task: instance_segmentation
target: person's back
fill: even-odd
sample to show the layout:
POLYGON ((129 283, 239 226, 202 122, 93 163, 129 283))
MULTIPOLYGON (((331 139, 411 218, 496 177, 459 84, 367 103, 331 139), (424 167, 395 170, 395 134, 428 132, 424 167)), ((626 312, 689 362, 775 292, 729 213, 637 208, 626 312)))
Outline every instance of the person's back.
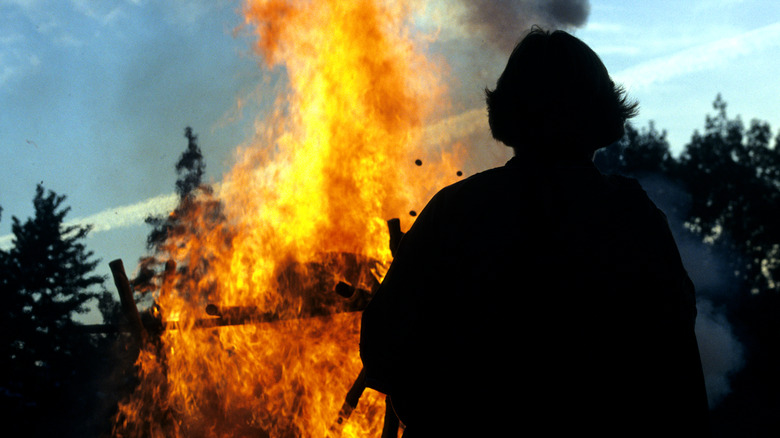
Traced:
POLYGON ((538 429, 541 435, 562 436, 593 431, 601 436, 640 436, 673 431, 696 437, 706 433, 707 406, 693 326, 695 315, 694 292, 663 216, 633 179, 602 176, 584 154, 537 154, 519 154, 504 167, 486 171, 442 190, 429 203, 401 242, 394 261, 373 301, 364 313, 361 337, 361 354, 371 386, 390 394, 398 416, 407 426, 407 436, 494 436, 538 429))

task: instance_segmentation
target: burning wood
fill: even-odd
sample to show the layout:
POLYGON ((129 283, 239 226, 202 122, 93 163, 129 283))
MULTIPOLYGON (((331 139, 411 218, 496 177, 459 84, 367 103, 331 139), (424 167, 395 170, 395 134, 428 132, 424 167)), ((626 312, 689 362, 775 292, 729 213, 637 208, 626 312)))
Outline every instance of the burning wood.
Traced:
MULTIPOLYGON (((185 324, 189 328, 206 328, 250 324, 275 323, 293 319, 323 317, 341 313, 362 311, 366 307, 379 284, 376 274, 376 262, 353 254, 332 254, 322 258, 321 262, 307 264, 305 271, 310 275, 306 278, 298 278, 300 265, 292 264, 280 277, 280 283, 297 289, 293 295, 300 294, 302 290, 309 295, 311 289, 325 286, 334 275, 350 279, 359 285, 367 286, 371 289, 356 286, 344 280, 338 281, 326 297, 311 301, 296 314, 280 314, 276 312, 264 311, 254 306, 222 306, 208 303, 204 309, 207 317, 196 319, 185 324), (334 304, 333 297, 338 296, 342 298, 334 304)), ((139 343, 143 343, 150 334, 161 335, 164 330, 178 330, 184 322, 165 320, 157 307, 146 313, 154 318, 142 318, 133 298, 132 286, 125 273, 122 261, 118 259, 110 263, 124 314, 129 322, 129 329, 139 343)), ((358 403, 366 388, 365 373, 362 369, 347 393, 344 402, 330 431, 334 435, 339 435, 358 403)), ((388 398, 386 399, 385 418, 382 437, 396 436, 399 424, 388 398)), ((393 254, 403 236, 398 218, 387 221, 390 238, 389 244, 393 254)), ((169 261, 165 266, 164 277, 169 277, 175 270, 175 264, 169 261)))
MULTIPOLYGON (((366 270, 366 266, 359 266, 360 257, 345 254, 327 257, 325 262, 311 265, 320 267, 325 266, 333 267, 327 261, 335 258, 340 260, 338 266, 345 267, 339 275, 349 274, 354 279, 361 267, 364 271, 362 276, 358 275, 359 284, 365 284, 365 278, 374 278, 370 290, 356 286, 344 281, 339 281, 329 293, 341 298, 339 305, 333 305, 331 299, 314 300, 321 307, 307 306, 306 311, 295 314, 281 314, 274 312, 265 312, 254 306, 221 306, 209 303, 204 310, 208 317, 196 319, 185 325, 189 328, 212 328, 226 326, 282 322, 288 320, 324 317, 340 313, 355 312, 362 311, 370 300, 378 284, 372 270, 366 270), (352 263, 343 263, 346 259, 352 263)), ((162 314, 156 308, 144 313, 155 317, 142 318, 133 298, 132 286, 125 273, 122 261, 118 259, 110 263, 115 282, 121 301, 123 312, 129 323, 129 330, 141 344, 151 335, 161 336, 164 330, 178 330, 183 322, 162 320, 162 314)), ((331 430, 333 436, 341 436, 342 429, 357 405, 366 388, 365 383, 365 372, 361 370, 357 378, 347 393, 345 401, 331 430)), ((399 426, 398 421, 388 401, 383 437, 395 436, 399 426)), ((295 268, 287 269, 284 278, 290 284, 311 286, 322 282, 298 280, 291 273, 296 272, 295 268)), ((395 246, 400 241, 398 219, 387 221, 391 232, 391 241, 395 246)), ((171 272, 170 263, 165 271, 171 272)), ((159 340, 155 340, 155 344, 159 344, 159 340)))
POLYGON ((384 218, 403 215, 389 240, 398 243, 401 227, 407 229, 414 220, 404 212, 417 211, 436 189, 454 180, 456 157, 422 147, 423 128, 434 110, 447 106, 439 70, 419 49, 428 40, 415 38, 410 19, 419 1, 378 2, 374 0, 302 2, 274 0, 247 0, 244 10, 246 27, 258 33, 257 51, 271 68, 277 66, 287 75, 272 114, 258 126, 256 138, 236 153, 237 161, 212 196, 177 211, 177 226, 155 253, 155 261, 174 260, 178 266, 168 280, 154 276, 160 322, 159 345, 142 351, 138 361, 140 386, 134 395, 120 405, 115 436, 270 436, 277 437, 326 436, 346 401, 351 413, 339 427, 343 436, 378 436, 387 409, 382 394, 362 390, 358 349, 360 314, 392 260, 384 218), (219 201, 218 215, 201 205, 219 201))
MULTIPOLYGON (((207 304, 204 310, 207 317, 199 318, 189 323, 194 328, 206 328, 235 325, 269 323, 292 319, 318 317, 322 317, 338 313, 362 311, 367 305, 379 283, 372 282, 371 290, 355 286, 344 281, 338 281, 329 294, 340 296, 343 300, 336 302, 326 293, 324 297, 295 314, 282 314, 271 311, 265 311, 253 306, 221 306, 214 304, 207 304)), ((132 286, 125 273, 122 260, 118 259, 110 263, 115 284, 117 288, 123 312, 129 324, 129 331, 138 339, 144 339, 149 332, 158 333, 162 330, 177 330, 182 323, 175 320, 165 320, 158 308, 147 312, 148 318, 142 318, 133 298, 132 286)), ((98 332, 117 331, 118 327, 111 327, 104 325, 95 325, 92 331, 98 332)), ((358 257, 341 255, 356 262, 358 257)), ((371 271, 367 271, 366 275, 371 275, 371 271)))

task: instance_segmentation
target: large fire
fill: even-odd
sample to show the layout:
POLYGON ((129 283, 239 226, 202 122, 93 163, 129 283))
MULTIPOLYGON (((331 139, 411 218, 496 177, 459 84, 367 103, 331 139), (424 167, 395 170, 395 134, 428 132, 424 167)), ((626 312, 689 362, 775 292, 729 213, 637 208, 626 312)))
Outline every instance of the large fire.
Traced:
POLYGON ((239 150, 237 162, 214 195, 204 191, 188 210, 189 233, 170 236, 163 255, 179 266, 158 283, 156 302, 165 323, 177 322, 144 347, 137 362, 140 383, 135 393, 121 404, 114 434, 121 436, 378 436, 381 432, 385 408, 383 395, 367 389, 356 409, 343 424, 336 423, 345 396, 361 369, 358 348, 360 312, 346 312, 332 291, 339 280, 368 291, 380 280, 391 260, 387 220, 398 216, 406 230, 414 219, 408 212, 422 207, 434 189, 457 179, 455 157, 423 147, 423 136, 435 105, 441 107, 446 99, 437 65, 423 55, 424 38, 417 37, 409 22, 418 1, 341 0, 313 1, 249 0, 244 8, 246 25, 257 33, 256 50, 269 68, 286 73, 288 88, 277 97, 275 115, 261 122, 256 139, 239 150), (252 314, 272 315, 267 321, 203 329, 206 305, 214 309, 245 309, 252 314), (415 159, 422 159, 426 166, 415 166, 415 159))

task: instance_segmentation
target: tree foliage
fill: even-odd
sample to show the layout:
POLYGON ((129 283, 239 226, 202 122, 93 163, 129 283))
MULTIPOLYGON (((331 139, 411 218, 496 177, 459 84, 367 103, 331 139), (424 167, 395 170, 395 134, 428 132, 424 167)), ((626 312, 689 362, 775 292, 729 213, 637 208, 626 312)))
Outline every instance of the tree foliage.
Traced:
POLYGON ((648 127, 638 130, 630 123, 626 124, 625 135, 616 143, 598 152, 594 160, 597 166, 604 172, 631 175, 638 175, 652 173, 667 173, 675 163, 671 155, 666 131, 659 132, 655 127, 654 123, 650 122, 648 127))
POLYGON ((184 131, 188 143, 175 166, 177 177, 175 184, 176 192, 179 196, 179 202, 173 212, 167 216, 147 217, 145 222, 153 228, 147 236, 147 247, 152 254, 140 260, 139 276, 132 281, 136 291, 143 294, 160 290, 164 277, 176 268, 178 282, 196 281, 206 271, 213 256, 209 248, 203 247, 190 247, 187 258, 190 263, 186 265, 170 258, 177 252, 177 246, 185 245, 188 239, 217 231, 225 242, 231 238, 230 228, 226 226, 222 202, 214 196, 212 187, 202 181, 205 173, 205 160, 197 143, 197 137, 188 126, 184 131))
POLYGON ((153 228, 147 237, 147 249, 152 250, 158 250, 171 234, 181 232, 181 219, 195 207, 195 198, 199 189, 209 194, 211 193, 211 188, 202 184, 202 179, 205 172, 205 161, 197 141, 197 137, 191 127, 185 127, 185 136, 188 141, 186 148, 175 165, 176 172, 178 177, 175 183, 175 189, 179 197, 179 204, 173 214, 166 216, 149 216, 144 221, 153 228))
POLYGON ((755 293, 779 290, 775 279, 780 278, 780 266, 777 259, 780 240, 780 157, 777 146, 770 148, 771 134, 769 123, 753 120, 747 130, 739 117, 730 120, 726 111, 726 104, 719 95, 713 105, 716 112, 714 116, 706 116, 704 133, 696 132, 680 157, 679 175, 685 181, 692 198, 690 221, 691 229, 704 238, 737 254, 733 263, 734 274, 755 293))
POLYGON ((85 363, 85 355, 92 355, 96 346, 94 340, 84 334, 72 317, 87 311, 87 303, 99 295, 105 278, 93 273, 98 262, 83 242, 91 227, 63 224, 69 208, 63 206, 64 197, 37 185, 34 199, 34 216, 24 221, 12 217, 13 246, 7 251, 0 251, 0 268, 2 272, 3 316, 5 329, 1 331, 4 366, 5 370, 0 384, 5 412, 16 417, 27 434, 34 435, 55 432, 73 418, 74 409, 88 406, 87 394, 78 386, 89 378, 90 363, 85 363), (45 417, 45 422, 22 421, 45 417))
POLYGON ((733 274, 742 285, 754 293, 766 291, 778 291, 780 275, 780 154, 776 142, 771 148, 771 130, 768 123, 754 119, 746 129, 739 117, 728 118, 726 102, 718 95, 713 104, 715 115, 706 115, 703 133, 696 131, 677 159, 671 156, 665 130, 659 133, 651 122, 648 128, 638 130, 628 124, 623 139, 598 153, 595 162, 602 171, 640 177, 651 174, 660 175, 683 186, 689 195, 684 218, 687 228, 706 242, 729 254, 733 274))

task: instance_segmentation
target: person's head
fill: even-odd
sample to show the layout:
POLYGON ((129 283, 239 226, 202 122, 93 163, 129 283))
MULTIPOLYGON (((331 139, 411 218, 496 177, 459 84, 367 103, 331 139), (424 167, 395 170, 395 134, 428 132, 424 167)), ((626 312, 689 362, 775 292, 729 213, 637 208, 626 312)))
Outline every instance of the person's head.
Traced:
POLYGON ((549 32, 535 27, 515 47, 494 90, 486 90, 489 124, 493 137, 514 149, 516 154, 525 153, 556 159, 573 159, 591 157, 596 150, 617 141, 623 136, 625 120, 636 115, 638 105, 627 100, 624 90, 610 79, 607 69, 593 50, 580 40, 564 31, 549 32))

